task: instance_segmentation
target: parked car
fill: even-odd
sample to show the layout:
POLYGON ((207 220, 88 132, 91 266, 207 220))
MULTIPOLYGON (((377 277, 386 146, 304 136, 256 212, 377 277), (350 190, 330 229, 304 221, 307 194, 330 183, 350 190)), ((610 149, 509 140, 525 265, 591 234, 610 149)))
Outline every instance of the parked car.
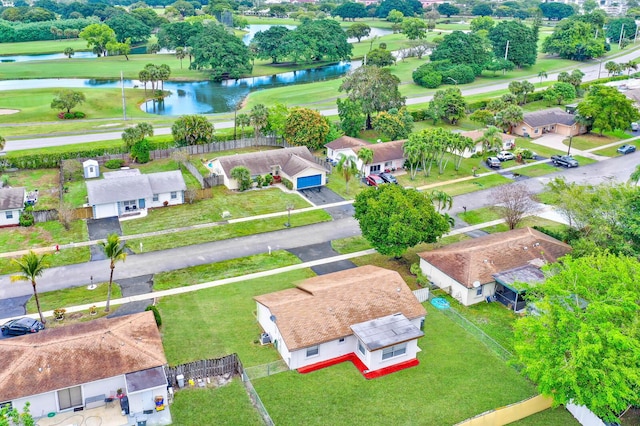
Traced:
POLYGON ((378 176, 383 179, 386 183, 389 183, 398 184, 396 177, 388 173, 384 172, 385 173, 380 173, 378 176))
POLYGON ((369 186, 377 187, 378 186, 385 183, 385 182, 380 176, 373 174, 368 176, 365 179, 365 183, 369 186))
POLYGON ((515 159, 515 155, 512 153, 508 151, 501 151, 495 156, 501 161, 513 160, 515 159))
POLYGON ((625 154, 627 154, 632 153, 636 151, 636 146, 626 144, 621 146, 617 149, 617 152, 624 155, 625 154))
POLYGON ((327 156, 326 161, 329 163, 333 166, 335 167, 338 163, 339 162, 334 159, 328 157, 327 156))
POLYGON ((488 167, 493 168, 499 168, 501 167, 501 163, 499 159, 496 157, 489 157, 486 159, 486 163, 488 167))
POLYGON ((35 333, 45 328, 43 324, 39 321, 31 318, 25 317, 17 319, 11 320, 2 325, 0 329, 3 335, 22 335, 30 333, 35 333))
POLYGON ((566 168, 578 167, 579 165, 578 161, 573 158, 572 156, 568 155, 554 155, 552 156, 551 157, 551 161, 554 165, 559 166, 568 167, 566 168))
POLYGON ((639 130, 640 127, 639 124, 640 123, 634 122, 631 123, 631 128, 634 132, 639 130))

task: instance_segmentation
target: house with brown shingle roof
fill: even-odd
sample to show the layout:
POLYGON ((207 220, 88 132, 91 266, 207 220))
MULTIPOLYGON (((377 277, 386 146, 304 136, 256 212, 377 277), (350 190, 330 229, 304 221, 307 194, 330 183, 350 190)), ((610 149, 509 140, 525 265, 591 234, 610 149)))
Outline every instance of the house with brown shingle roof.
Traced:
POLYGON ((512 132, 517 135, 526 137, 535 138, 541 137, 544 133, 554 133, 566 136, 574 136, 586 133, 587 130, 585 126, 576 123, 574 114, 571 114, 559 108, 551 108, 543 110, 530 112, 523 114, 523 121, 513 127, 512 132))
POLYGON ((300 283, 294 288, 255 297, 257 308, 258 321, 289 368, 302 370, 317 365, 330 365, 335 360, 351 357, 355 364, 363 366, 361 370, 366 375, 376 371, 417 365, 416 355, 418 351, 417 339, 423 335, 421 330, 426 311, 397 272, 369 265, 311 278, 300 283))
POLYGON ((292 147, 288 148, 219 157, 211 161, 209 167, 213 173, 223 177, 224 185, 230 189, 238 189, 239 185, 237 181, 231 177, 231 171, 236 167, 245 167, 250 171, 252 178, 257 176, 270 174, 275 177, 285 178, 292 182, 295 190, 322 186, 326 184, 326 177, 327 169, 317 163, 307 147, 292 147))
POLYGON ((364 140, 344 135, 325 145, 327 152, 327 158, 335 161, 339 161, 339 154, 343 153, 347 150, 353 151, 353 149, 363 146, 373 145, 368 142, 364 140))
MULTIPOLYGON (((152 312, 145 312, 111 319, 103 318, 82 323, 44 330, 38 333, 0 340, 0 403, 9 403, 20 411, 28 401, 31 413, 36 417, 52 413, 93 408, 110 403, 118 410, 116 393, 119 388, 128 399, 130 413, 134 414, 156 409, 155 398, 160 397, 167 402, 167 380, 164 369, 167 362, 163 349, 161 337, 152 312)), ((166 408, 155 420, 162 424, 171 424, 171 418, 166 408)))
MULTIPOLYGON (((530 276, 536 279, 532 283, 540 281, 540 276, 524 266, 529 266, 538 269, 545 264, 554 262, 571 251, 570 246, 549 236, 531 228, 522 228, 505 232, 492 234, 448 245, 444 247, 419 254, 421 270, 434 284, 447 292, 465 306, 471 305, 485 301, 487 297, 494 298, 497 293, 509 288, 509 283, 525 280, 530 276), (495 284, 497 275, 501 284, 495 284)), ((517 290, 514 286, 511 290, 517 290)))
POLYGON ((20 216, 25 206, 26 196, 25 187, 17 187, 15 188, 0 188, 0 227, 10 226, 14 226, 18 225, 20 216))
MULTIPOLYGON (((373 161, 364 167, 364 172, 365 176, 373 173, 379 173, 389 169, 391 171, 403 168, 406 158, 404 154, 403 147, 406 140, 402 140, 376 143, 373 144, 357 139, 344 136, 326 145, 328 158, 338 162, 341 155, 357 157, 360 150, 366 148, 373 151, 373 161)), ((363 170, 363 164, 361 160, 357 159, 358 170, 363 170)))

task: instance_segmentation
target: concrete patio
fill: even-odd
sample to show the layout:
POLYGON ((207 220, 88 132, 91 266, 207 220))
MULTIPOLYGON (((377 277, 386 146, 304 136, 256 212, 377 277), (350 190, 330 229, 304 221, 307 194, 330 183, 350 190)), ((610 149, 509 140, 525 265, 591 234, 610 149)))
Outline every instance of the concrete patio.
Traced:
POLYGON ((76 412, 72 411, 63 413, 58 413, 53 417, 44 416, 36 420, 36 426, 135 426, 142 425, 145 420, 147 426, 168 425, 172 423, 170 411, 167 405, 163 411, 158 412, 154 411, 150 414, 138 413, 132 413, 127 416, 122 414, 118 401, 117 400, 103 406, 91 409, 76 412))

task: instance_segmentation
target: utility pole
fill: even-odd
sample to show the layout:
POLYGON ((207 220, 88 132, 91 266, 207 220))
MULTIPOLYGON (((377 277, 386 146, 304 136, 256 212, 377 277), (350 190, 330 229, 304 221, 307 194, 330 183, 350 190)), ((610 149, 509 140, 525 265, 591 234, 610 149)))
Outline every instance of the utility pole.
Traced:
POLYGON ((121 86, 122 98, 123 116, 123 120, 125 121, 127 120, 126 113, 126 101, 124 87, 123 77, 123 73, 121 70, 121 86))
POLYGON ((625 25, 623 23, 621 29, 621 30, 619 38, 619 49, 623 48, 622 47, 622 42, 623 38, 624 30, 625 25))
POLYGON ((508 55, 509 45, 510 41, 508 40, 507 39, 505 50, 505 54, 504 59, 507 60, 508 55))

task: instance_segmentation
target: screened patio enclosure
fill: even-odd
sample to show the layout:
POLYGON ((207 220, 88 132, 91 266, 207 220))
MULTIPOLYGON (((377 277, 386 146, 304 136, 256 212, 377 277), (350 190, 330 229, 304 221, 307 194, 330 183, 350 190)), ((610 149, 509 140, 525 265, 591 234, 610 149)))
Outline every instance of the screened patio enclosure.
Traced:
POLYGON ((539 267, 530 264, 501 272, 492 275, 496 282, 495 292, 494 296, 495 300, 503 304, 509 309, 517 313, 523 311, 526 306, 525 294, 528 287, 541 283, 546 279, 539 267))

